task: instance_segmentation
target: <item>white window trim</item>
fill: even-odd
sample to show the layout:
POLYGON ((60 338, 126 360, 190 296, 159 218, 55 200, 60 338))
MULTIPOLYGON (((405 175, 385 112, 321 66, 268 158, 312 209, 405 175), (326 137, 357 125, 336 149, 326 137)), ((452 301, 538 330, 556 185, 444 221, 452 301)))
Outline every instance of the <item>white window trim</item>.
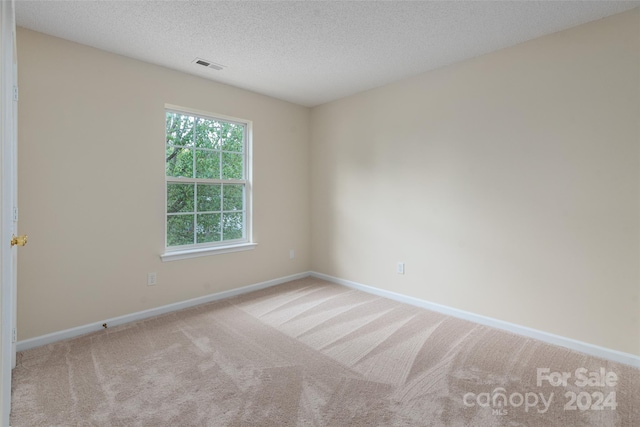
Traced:
POLYGON ((193 258, 212 255, 245 251, 252 250, 257 246, 257 243, 241 243, 232 245, 224 246, 205 247, 185 250, 173 251, 167 251, 161 255, 161 259, 163 262, 170 261, 193 258))
MULTIPOLYGON (((203 244, 191 247, 178 247, 174 249, 166 246, 166 227, 167 223, 166 218, 166 201, 167 181, 165 176, 164 192, 165 190, 164 205, 165 203, 164 237, 165 244, 164 252, 159 256, 163 262, 213 255, 253 250, 257 245, 253 240, 252 225, 253 221, 252 198, 253 200, 252 161, 252 121, 190 108, 169 104, 165 104, 165 111, 190 114, 242 124, 246 126, 245 145, 245 178, 246 182, 245 187, 246 200, 245 213, 245 238, 240 241, 225 241, 212 245, 207 246, 203 244)), ((232 179, 229 183, 234 183, 232 179)))

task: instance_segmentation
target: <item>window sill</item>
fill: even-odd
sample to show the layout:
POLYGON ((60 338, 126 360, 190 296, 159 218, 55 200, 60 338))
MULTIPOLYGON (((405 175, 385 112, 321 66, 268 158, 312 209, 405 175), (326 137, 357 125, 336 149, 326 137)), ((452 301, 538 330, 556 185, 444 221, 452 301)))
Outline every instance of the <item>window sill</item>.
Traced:
POLYGON ((252 250, 257 246, 257 243, 242 243, 236 245, 189 249, 180 251, 167 252, 159 256, 163 262, 206 256, 252 250))

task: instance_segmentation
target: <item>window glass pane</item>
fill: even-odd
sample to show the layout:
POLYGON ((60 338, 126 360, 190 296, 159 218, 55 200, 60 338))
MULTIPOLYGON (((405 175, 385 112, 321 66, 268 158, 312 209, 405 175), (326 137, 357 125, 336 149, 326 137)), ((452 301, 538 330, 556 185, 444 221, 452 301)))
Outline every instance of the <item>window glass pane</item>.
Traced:
POLYGON ((196 178, 220 179, 220 153, 215 151, 196 150, 196 178))
POLYGON ((173 246, 193 244, 194 242, 194 215, 167 215, 167 246, 173 246))
POLYGON ((222 152, 222 179, 243 179, 243 155, 241 154, 222 152))
POLYGON ((221 223, 221 214, 199 214, 197 217, 197 243, 203 243, 220 241, 221 239, 220 227, 221 223))
POLYGON ((200 244, 207 246, 214 246, 224 241, 244 239, 246 215, 245 192, 245 153, 246 125, 228 122, 221 119, 204 117, 194 114, 166 111, 166 124, 165 171, 167 178, 166 219, 167 230, 166 241, 167 247, 200 244), (218 180, 237 180, 242 183, 221 184, 218 180), (185 180, 172 178, 190 178, 185 180), (218 181, 217 185, 210 181, 218 181))
POLYGON ((212 185, 206 184, 198 184, 197 191, 197 212, 217 211, 221 211, 221 185, 217 184, 212 185))
POLYGON ((224 125, 221 133, 222 139, 222 150, 226 151, 241 152, 243 151, 244 131, 244 126, 232 123, 224 123, 224 125))
POLYGON ((243 238, 243 215, 242 211, 237 213, 223 213, 223 234, 224 240, 240 239, 243 238))
POLYGON ((166 149, 166 176, 193 178, 193 150, 191 149, 174 147, 168 146, 166 149))
POLYGON ((224 184, 223 187, 223 210, 226 211, 239 210, 243 210, 243 195, 244 185, 228 185, 224 184))
POLYGON ((189 146, 193 145, 194 117, 171 112, 166 112, 166 137, 167 145, 176 145, 189 146))
POLYGON ((196 147, 215 149, 219 150, 221 145, 220 141, 222 124, 219 122, 211 119, 199 118, 198 120, 196 136, 196 147))
POLYGON ((189 184, 167 183, 167 213, 188 212, 194 212, 194 184, 189 184))

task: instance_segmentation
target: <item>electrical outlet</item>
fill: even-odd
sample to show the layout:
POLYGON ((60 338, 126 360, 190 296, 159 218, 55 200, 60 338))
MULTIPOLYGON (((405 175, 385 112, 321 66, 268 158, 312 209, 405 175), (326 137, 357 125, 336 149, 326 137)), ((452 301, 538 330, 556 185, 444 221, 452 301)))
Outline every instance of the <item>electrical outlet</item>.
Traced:
POLYGON ((295 257, 295 251, 294 249, 290 249, 289 254, 290 259, 294 259, 295 257))
POLYGON ((397 265, 397 273, 401 275, 404 275, 405 271, 405 266, 404 262, 398 262, 397 265))
POLYGON ((153 286, 157 284, 157 274, 154 272, 150 272, 152 273, 148 273, 147 278, 147 285, 149 286, 153 286))

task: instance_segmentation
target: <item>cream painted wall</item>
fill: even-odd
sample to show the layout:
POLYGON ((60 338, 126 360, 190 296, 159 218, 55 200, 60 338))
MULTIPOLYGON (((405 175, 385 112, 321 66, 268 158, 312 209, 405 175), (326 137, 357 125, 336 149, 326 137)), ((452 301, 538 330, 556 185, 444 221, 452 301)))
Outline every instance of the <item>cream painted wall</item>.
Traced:
POLYGON ((312 231, 312 270, 640 356, 639 190, 640 102, 640 13, 636 10, 581 26, 312 109, 311 183, 312 231), (406 262, 406 275, 395 274, 396 261, 406 262))
POLYGON ((23 29, 18 30, 20 100, 19 105, 19 185, 20 229, 29 235, 29 243, 19 254, 18 311, 19 340, 23 340, 105 319, 309 270, 309 218, 308 173, 309 109, 23 29), (254 236, 258 247, 252 251, 161 263, 159 256, 164 246, 164 103, 173 104, 254 121, 254 236), (158 272, 158 286, 150 287, 146 285, 147 272, 158 272), (289 260, 289 248, 296 248, 296 259, 289 260))

